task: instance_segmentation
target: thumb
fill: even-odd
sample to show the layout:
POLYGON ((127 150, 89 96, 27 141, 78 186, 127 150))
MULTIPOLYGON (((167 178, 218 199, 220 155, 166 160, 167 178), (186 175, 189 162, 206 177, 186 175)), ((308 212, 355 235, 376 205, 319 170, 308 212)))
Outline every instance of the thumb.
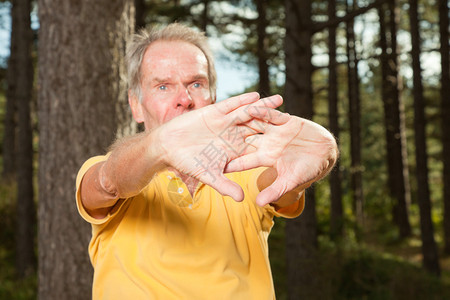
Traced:
POLYGON ((244 199, 244 193, 241 187, 235 182, 234 182, 227 178, 222 174, 217 174, 213 179, 202 181, 204 180, 200 179, 201 181, 215 189, 218 192, 224 196, 229 196, 235 200, 235 201, 240 202, 244 199))
POLYGON ((259 193, 256 199, 256 203, 261 207, 265 205, 276 201, 280 199, 287 191, 287 189, 284 183, 277 176, 277 179, 269 186, 263 190, 259 193))

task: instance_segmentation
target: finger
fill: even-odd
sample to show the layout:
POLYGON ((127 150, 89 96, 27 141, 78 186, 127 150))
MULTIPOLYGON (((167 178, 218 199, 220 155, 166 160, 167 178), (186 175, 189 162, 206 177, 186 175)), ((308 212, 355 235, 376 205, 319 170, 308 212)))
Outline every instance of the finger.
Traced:
POLYGON ((243 156, 257 151, 260 144, 261 144, 260 140, 257 136, 261 136, 258 134, 252 134, 254 135, 250 135, 245 138, 243 144, 240 145, 239 150, 236 154, 235 158, 239 156, 243 156), (258 139, 258 141, 255 140, 258 139))
POLYGON ((275 181, 268 187, 259 193, 256 199, 256 203, 260 206, 264 206, 265 205, 276 201, 280 199, 287 191, 286 185, 284 184, 282 179, 279 178, 281 177, 277 177, 275 181))
POLYGON ((223 114, 227 114, 242 106, 258 101, 260 97, 258 93, 256 92, 250 92, 252 93, 247 93, 236 96, 222 101, 215 104, 213 105, 223 114))
POLYGON ((236 183, 227 178, 222 174, 218 174, 212 178, 208 175, 206 178, 200 179, 203 183, 207 184, 213 188, 218 192, 224 196, 229 196, 235 200, 235 201, 240 202, 244 199, 244 193, 241 187, 236 183))
POLYGON ((244 125, 248 127, 253 129, 255 132, 260 133, 265 133, 268 125, 268 123, 264 121, 257 119, 253 119, 243 124, 244 125))
POLYGON ((234 172, 243 171, 262 166, 267 166, 265 165, 264 165, 257 152, 252 152, 254 153, 247 154, 239 157, 233 160, 228 163, 225 169, 225 172, 234 172))
POLYGON ((251 127, 247 126, 238 126, 239 128, 239 132, 242 137, 247 138, 247 137, 256 135, 261 132, 260 131, 251 127))
POLYGON ((283 104, 283 98, 279 95, 273 95, 268 97, 262 98, 253 104, 252 105, 258 106, 262 106, 275 109, 283 104))
POLYGON ((255 136, 258 132, 249 127, 245 126, 237 126, 231 125, 219 134, 218 137, 227 147, 231 147, 234 151, 240 154, 246 146, 244 141, 248 137, 255 136))
POLYGON ((249 145, 250 145, 255 148, 259 148, 260 147, 263 140, 263 136, 259 134, 253 134, 255 135, 251 135, 245 138, 244 142, 249 145))
POLYGON ((247 105, 242 106, 237 109, 231 114, 230 113, 230 118, 234 120, 236 124, 237 123, 243 123, 248 121, 252 119, 253 118, 251 114, 249 114, 248 110, 252 107, 265 107, 273 109, 279 107, 283 102, 283 98, 279 95, 272 95, 274 96, 267 97, 259 100, 253 103, 251 103, 247 105))
POLYGON ((275 125, 282 125, 289 121, 290 119, 290 115, 285 113, 283 113, 277 110, 265 107, 253 106, 248 109, 248 113, 253 117, 262 120, 269 122, 275 125))
POLYGON ((234 155, 231 156, 232 159, 238 157, 248 155, 248 154, 256 152, 262 142, 261 143, 261 139, 254 137, 258 135, 251 135, 247 137, 241 143, 227 144, 228 149, 231 150, 234 155))

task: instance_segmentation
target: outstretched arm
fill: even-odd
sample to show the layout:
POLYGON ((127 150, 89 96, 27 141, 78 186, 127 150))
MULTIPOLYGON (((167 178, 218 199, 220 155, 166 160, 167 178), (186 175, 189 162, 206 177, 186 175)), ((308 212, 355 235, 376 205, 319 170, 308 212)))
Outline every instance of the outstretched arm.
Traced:
POLYGON ((100 218, 104 217, 120 198, 127 198, 138 194, 148 183, 157 171, 171 166, 182 173, 193 177, 211 186, 224 195, 228 195, 240 202, 243 198, 243 191, 237 184, 227 179, 223 174, 226 164, 241 154, 239 150, 244 143, 244 139, 258 131, 244 125, 253 118, 247 111, 250 106, 254 105, 275 108, 282 104, 282 99, 278 96, 260 99, 257 93, 245 94, 181 115, 154 129, 119 141, 114 144, 110 155, 107 160, 92 167, 85 175, 81 184, 81 199, 85 208, 93 217, 100 218), (213 165, 201 165, 200 154, 212 146, 220 156, 216 158, 213 165))

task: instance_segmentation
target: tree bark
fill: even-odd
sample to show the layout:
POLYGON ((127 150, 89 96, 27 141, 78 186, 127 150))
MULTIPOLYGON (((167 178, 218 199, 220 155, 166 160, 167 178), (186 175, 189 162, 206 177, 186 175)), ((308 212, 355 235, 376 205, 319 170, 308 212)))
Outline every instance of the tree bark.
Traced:
POLYGON ((135 27, 136 31, 138 31, 146 26, 146 4, 145 0, 134 0, 135 14, 135 27))
POLYGON ((34 241, 35 223, 36 219, 35 214, 33 183, 33 160, 32 133, 30 111, 30 104, 32 100, 33 78, 34 72, 32 62, 32 45, 33 39, 30 16, 31 10, 31 0, 12 0, 12 29, 11 38, 14 39, 15 49, 12 49, 11 56, 15 62, 15 76, 14 80, 15 88, 15 98, 17 102, 18 128, 17 137, 18 141, 17 164, 17 186, 18 190, 17 194, 16 215, 16 271, 19 278, 23 278, 28 275, 33 273, 35 266, 35 245, 34 241))
POLYGON ((449 25, 449 19, 448 14, 449 8, 447 0, 439 0, 439 19, 440 35, 441 73, 441 117, 443 153, 442 152, 443 162, 443 188, 444 210, 444 231, 445 235, 444 239, 445 245, 444 251, 446 254, 450 254, 450 135, 448 134, 450 131, 450 122, 446 121, 450 113, 450 85, 448 84, 450 81, 450 64, 449 33, 448 29, 449 25))
MULTIPOLYGON (((312 83, 311 77, 313 68, 311 62, 312 53, 311 48, 311 1, 299 0, 285 0, 286 20, 286 37, 285 42, 286 68, 285 103, 286 112, 308 119, 313 118, 312 83)), ((307 299, 317 294, 320 289, 317 280, 316 274, 317 229, 314 192, 311 188, 306 191, 306 205, 301 217, 286 222, 286 247, 288 282, 288 299, 307 299)))
POLYGON ((269 68, 267 60, 267 50, 268 44, 266 30, 267 25, 266 12, 266 3, 262 0, 255 0, 258 14, 257 23, 257 53, 259 76, 259 83, 258 92, 263 96, 270 96, 271 94, 270 85, 269 68))
MULTIPOLYGON (((355 43, 354 24, 353 19, 347 22, 346 30, 347 36, 347 56, 348 90, 349 106, 351 162, 351 182, 354 210, 357 222, 360 226, 364 226, 364 203, 362 185, 362 174, 361 143, 361 114, 359 88, 358 61, 355 43)), ((350 12, 347 1, 347 13, 350 12)))
POLYGON ((285 99, 285 107, 288 112, 304 118, 312 119, 313 115, 312 87, 312 76, 313 67, 311 61, 312 56, 311 45, 311 28, 312 24, 311 17, 311 1, 290 0, 286 0, 285 4, 286 8, 286 36, 285 41, 286 63, 286 76, 285 95, 287 99, 285 99))
MULTIPOLYGON (((15 179, 16 171, 16 128, 17 124, 16 107, 16 94, 17 88, 16 84, 17 72, 17 55, 15 55, 18 46, 17 44, 19 36, 13 35, 14 25, 11 29, 10 50, 10 56, 8 60, 8 66, 6 76, 7 86, 6 93, 6 104, 4 122, 4 131, 2 149, 3 168, 2 173, 2 178, 7 181, 11 182, 15 179)), ((11 11, 11 18, 15 12, 11 11)))
POLYGON ((202 0, 203 5, 203 9, 201 19, 201 27, 200 25, 201 30, 207 34, 207 26, 209 22, 209 9, 208 11, 209 5, 209 0, 202 0))
POLYGON ((74 188, 76 175, 81 165, 88 157, 103 153, 116 137, 134 132, 127 103, 125 62, 124 58, 126 41, 134 31, 134 1, 105 0, 89 1, 39 0, 40 35, 39 40, 39 126, 40 131, 39 160, 39 207, 38 211, 39 223, 38 230, 39 262, 38 276, 39 280, 38 295, 40 299, 91 299, 92 269, 88 256, 87 248, 90 237, 90 227, 78 214, 75 203, 74 188))
POLYGON ((420 61, 421 45, 419 29, 419 21, 417 7, 417 0, 409 0, 410 7, 409 10, 411 34, 411 42, 412 50, 411 50, 413 74, 414 119, 416 157, 417 196, 420 212, 421 233, 422 245, 423 263, 426 270, 440 276, 440 270, 438 254, 436 243, 434 237, 434 230, 431 215, 431 205, 428 178, 428 172, 427 155, 425 125, 426 124, 425 113, 425 103, 423 93, 421 70, 420 61))
MULTIPOLYGON (((331 26, 328 30, 329 68, 328 96, 329 114, 329 126, 330 130, 334 135, 337 141, 339 141, 339 134, 340 130, 339 126, 338 97, 337 71, 336 50, 336 28, 331 26)), ((339 160, 330 174, 330 190, 331 202, 330 225, 330 236, 334 240, 343 236, 343 217, 342 194, 342 188, 341 184, 342 180, 342 175, 340 169, 339 160)), ((336 14, 336 0, 330 0, 328 3, 328 18, 331 19, 335 18, 336 14)))
POLYGON ((388 167, 388 176, 390 196, 393 201, 393 209, 392 213, 394 222, 398 228, 400 238, 407 238, 411 233, 408 209, 410 202, 410 191, 406 144, 404 105, 400 93, 402 86, 401 78, 398 73, 398 54, 396 36, 398 20, 398 14, 395 0, 389 0, 388 5, 384 5, 379 8, 380 28, 381 63, 382 77, 382 96, 384 105, 385 121, 386 142, 388 167))
MULTIPOLYGON (((12 91, 14 83, 12 83, 10 78, 15 76, 11 74, 15 71, 14 63, 10 56, 8 63, 7 77, 6 104, 4 122, 4 128, 2 148, 2 162, 3 160, 2 178, 6 181, 10 182, 15 178, 16 166, 16 129, 17 125, 16 116, 16 101, 12 95, 16 92, 12 91)), ((13 43, 11 39, 11 47, 13 43)))
MULTIPOLYGON (((13 96, 14 92, 12 90, 14 83, 11 83, 11 77, 13 77, 12 73, 15 68, 13 65, 14 63, 10 57, 8 62, 7 77, 6 106, 5 111, 4 124, 4 128, 2 148, 2 158, 3 162, 2 177, 4 181, 11 182, 15 178, 16 170, 16 129, 17 125, 16 116, 16 101, 13 96)), ((11 42, 12 45, 12 39, 11 42)))

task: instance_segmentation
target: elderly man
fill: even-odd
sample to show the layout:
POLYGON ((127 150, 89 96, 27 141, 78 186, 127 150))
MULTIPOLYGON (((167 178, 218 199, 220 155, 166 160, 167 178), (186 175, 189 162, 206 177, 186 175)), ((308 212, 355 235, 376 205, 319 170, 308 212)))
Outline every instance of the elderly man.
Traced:
POLYGON ((297 217, 304 207, 304 189, 327 174, 334 164, 338 155, 335 141, 331 134, 322 127, 310 121, 274 110, 283 102, 279 95, 261 99, 257 93, 245 94, 215 103, 216 78, 213 60, 204 35, 179 24, 173 24, 160 30, 144 31, 134 37, 127 54, 129 71, 129 102, 134 119, 145 124, 145 132, 115 142, 107 155, 90 158, 82 167, 77 177, 77 206, 82 217, 92 224, 92 237, 89 252, 94 269, 93 299, 274 299, 274 292, 268 256, 267 238, 273 224, 273 216, 297 217))

